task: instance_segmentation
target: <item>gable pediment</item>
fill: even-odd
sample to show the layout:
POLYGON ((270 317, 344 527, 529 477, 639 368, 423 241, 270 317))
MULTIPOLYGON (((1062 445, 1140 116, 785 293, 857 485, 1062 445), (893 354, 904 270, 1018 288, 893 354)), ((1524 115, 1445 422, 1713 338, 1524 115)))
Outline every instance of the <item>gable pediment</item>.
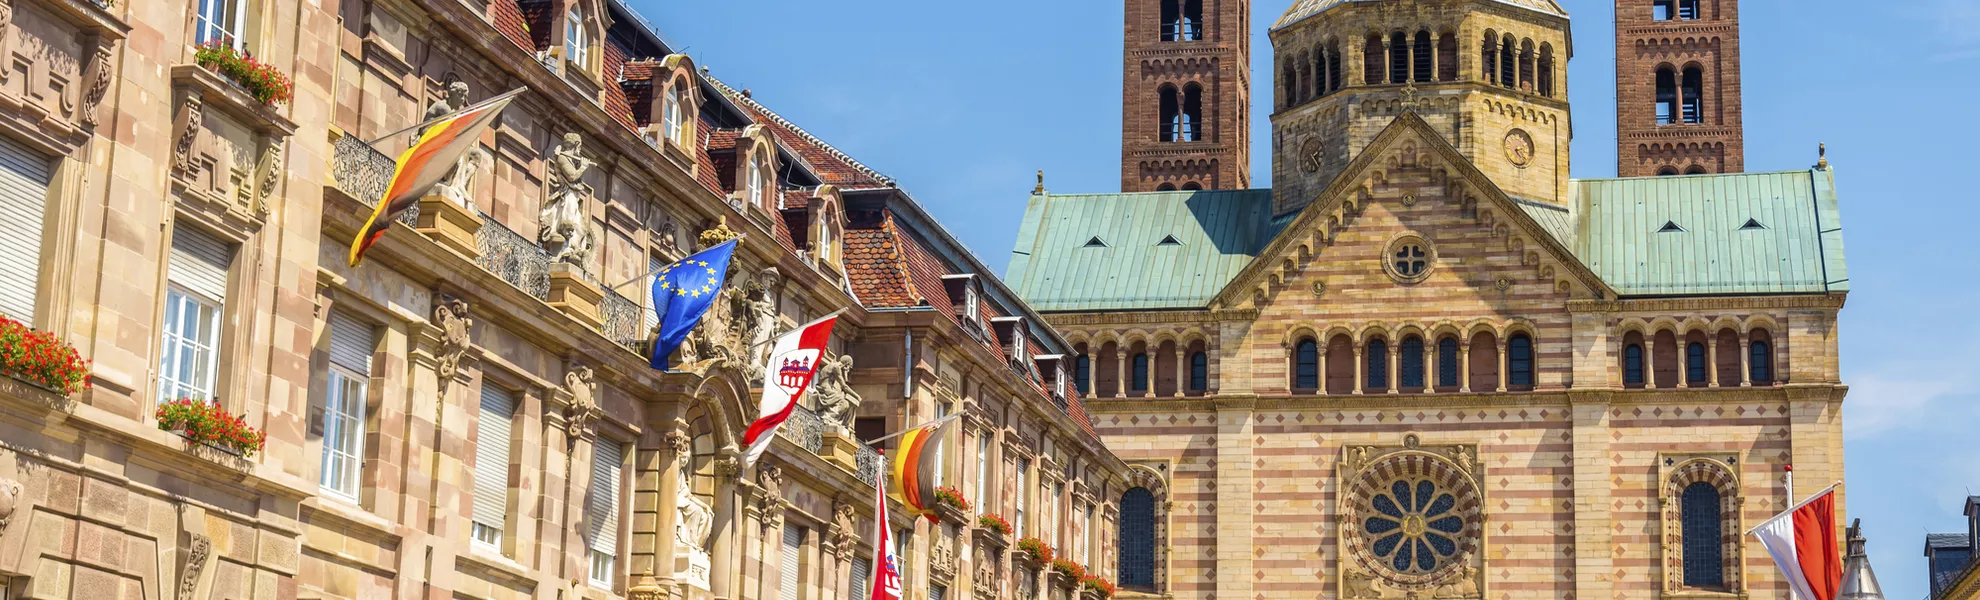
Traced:
MULTIPOLYGON (((1459 264, 1469 265, 1445 275, 1458 276, 1472 287, 1504 292, 1515 286, 1544 285, 1552 293, 1585 298, 1615 297, 1613 292, 1564 245, 1415 114, 1407 111, 1393 122, 1235 278, 1208 305, 1213 309, 1265 307, 1287 291, 1340 287, 1312 270, 1323 255, 1331 257, 1326 269, 1360 278, 1386 269, 1382 256, 1398 236, 1413 235, 1426 239, 1439 255, 1428 268, 1459 264), (1360 261, 1344 271, 1330 260, 1341 253, 1360 261), (1490 274, 1474 267, 1491 265, 1490 274), (1445 240, 1462 241, 1446 248, 1445 240)), ((1397 285, 1416 284, 1398 279, 1397 285)))

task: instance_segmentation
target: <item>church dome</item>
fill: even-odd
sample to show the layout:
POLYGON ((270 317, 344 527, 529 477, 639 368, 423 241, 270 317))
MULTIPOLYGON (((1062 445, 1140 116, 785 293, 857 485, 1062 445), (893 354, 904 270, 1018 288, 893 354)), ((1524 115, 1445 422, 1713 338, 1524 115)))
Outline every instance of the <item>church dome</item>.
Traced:
MULTIPOLYGON (((1318 14, 1339 5, 1354 2, 1386 1, 1393 2, 1399 0, 1296 0, 1271 28, 1275 30, 1286 27, 1313 15, 1318 14)), ((1558 16, 1567 16, 1565 10, 1554 0, 1496 0, 1499 2, 1558 16)))

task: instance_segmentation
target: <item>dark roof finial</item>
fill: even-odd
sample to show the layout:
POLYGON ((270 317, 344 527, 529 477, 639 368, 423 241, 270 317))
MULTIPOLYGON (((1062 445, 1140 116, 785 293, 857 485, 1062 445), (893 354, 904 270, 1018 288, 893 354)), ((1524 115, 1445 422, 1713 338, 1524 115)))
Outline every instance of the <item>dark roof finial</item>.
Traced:
POLYGON ((1037 182, 1032 193, 1034 195, 1043 195, 1047 193, 1044 185, 1044 177, 1042 169, 1037 171, 1037 182))
POLYGON ((1818 161, 1816 168, 1820 170, 1829 170, 1829 164, 1826 158, 1826 143, 1818 143, 1818 161))

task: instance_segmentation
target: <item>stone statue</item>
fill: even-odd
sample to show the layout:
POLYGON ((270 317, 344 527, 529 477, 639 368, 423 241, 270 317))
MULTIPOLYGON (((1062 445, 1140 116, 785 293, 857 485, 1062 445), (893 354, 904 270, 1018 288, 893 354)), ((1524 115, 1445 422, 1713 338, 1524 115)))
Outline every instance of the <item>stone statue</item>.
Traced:
POLYGON ((1378 599, 1387 597, 1389 589, 1380 579, 1370 574, 1348 569, 1343 576, 1346 590, 1343 598, 1362 599, 1378 599))
POLYGON ((822 361, 814 378, 813 389, 820 407, 820 418, 829 425, 837 426, 846 431, 850 431, 861 402, 861 396, 852 389, 850 381, 853 365, 853 358, 848 355, 822 361))
POLYGON ((1480 597, 1480 591, 1477 581, 1477 569, 1468 566, 1463 569, 1460 577, 1442 584, 1435 590, 1434 598, 1441 599, 1474 599, 1480 597))
POLYGON ((763 365, 778 318, 773 291, 780 276, 775 267, 766 267, 752 280, 746 283, 741 291, 733 295, 730 310, 737 323, 735 345, 740 351, 743 369, 747 379, 753 381, 761 379, 763 365))
POLYGON ((23 491, 23 485, 16 481, 0 479, 0 534, 4 534, 21 503, 19 499, 23 491))
MULTIPOLYGON (((469 88, 465 82, 456 81, 447 85, 445 97, 436 100, 428 105, 420 122, 431 121, 462 109, 466 106, 469 88)), ((422 127, 419 132, 424 132, 426 128, 422 127)))
POLYGON ((593 190, 583 180, 583 176, 595 163, 582 154, 582 137, 574 132, 565 134, 562 143, 554 151, 548 171, 548 194, 539 216, 540 222, 539 240, 555 261, 580 264, 590 248, 589 231, 585 224, 584 203, 593 190))
MULTIPOLYGON (((493 159, 477 145, 463 153, 459 158, 449 174, 434 186, 433 193, 446 198, 469 210, 476 210, 472 197, 479 173, 488 168, 493 159)), ((422 121, 429 121, 458 111, 466 107, 469 88, 465 82, 456 81, 448 85, 446 97, 436 101, 428 106, 422 121)))
POLYGON ((443 335, 438 360, 439 385, 443 392, 457 375, 461 359, 471 345, 470 332, 473 322, 469 313, 469 305, 459 297, 443 296, 441 302, 434 307, 434 324, 441 328, 443 335))
POLYGON ((594 373, 593 369, 583 366, 574 366, 565 374, 565 388, 572 397, 568 410, 566 423, 568 440, 576 440, 583 431, 597 418, 599 411, 596 400, 595 387, 593 383, 594 373))
POLYGON ((830 526, 830 532, 835 554, 842 560, 849 560, 853 553, 853 545, 856 541, 854 508, 852 504, 840 502, 834 505, 834 513, 832 522, 830 526))
POLYGON ((694 495, 690 475, 690 469, 683 467, 677 498, 677 542, 683 547, 698 551, 705 551, 704 544, 708 537, 710 531, 712 512, 707 503, 694 495))

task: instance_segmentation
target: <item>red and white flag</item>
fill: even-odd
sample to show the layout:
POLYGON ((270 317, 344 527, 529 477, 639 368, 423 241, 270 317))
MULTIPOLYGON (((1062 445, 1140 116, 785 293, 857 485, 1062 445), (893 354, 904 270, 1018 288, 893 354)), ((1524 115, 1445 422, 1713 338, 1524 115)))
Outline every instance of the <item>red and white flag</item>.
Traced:
POLYGON ((1842 579, 1843 561, 1838 543, 1835 500, 1835 484, 1764 523, 1749 532, 1760 539, 1787 581, 1797 600, 1836 600, 1842 579))
POLYGON ((743 440, 747 447, 743 457, 744 469, 754 464, 774 440, 776 431, 788 418, 812 382, 825 357, 823 353, 834 327, 839 311, 797 328, 775 339, 764 369, 759 416, 746 430, 743 440))
POLYGON ((871 585, 869 600, 900 600, 903 595, 902 585, 895 546, 890 533, 886 494, 884 490, 885 476, 876 477, 876 512, 872 571, 869 578, 871 585))

